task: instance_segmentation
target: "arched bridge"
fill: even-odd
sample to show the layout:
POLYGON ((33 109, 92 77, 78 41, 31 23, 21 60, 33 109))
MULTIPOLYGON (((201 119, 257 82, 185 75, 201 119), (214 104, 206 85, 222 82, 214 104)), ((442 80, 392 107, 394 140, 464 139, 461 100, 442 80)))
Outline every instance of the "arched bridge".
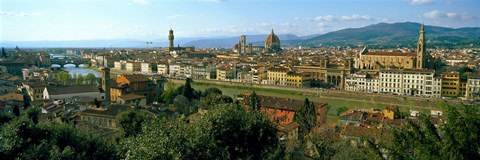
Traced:
POLYGON ((56 64, 63 68, 65 64, 72 64, 76 66, 77 67, 82 64, 87 65, 91 65, 91 61, 90 59, 80 58, 66 58, 64 59, 51 59, 51 65, 56 64))

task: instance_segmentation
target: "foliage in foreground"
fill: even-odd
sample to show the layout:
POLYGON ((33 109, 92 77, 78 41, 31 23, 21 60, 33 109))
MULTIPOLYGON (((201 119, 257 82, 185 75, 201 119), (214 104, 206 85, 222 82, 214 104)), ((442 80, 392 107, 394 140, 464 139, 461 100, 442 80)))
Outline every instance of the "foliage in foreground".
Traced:
POLYGON ((13 159, 115 159, 115 149, 100 138, 87 133, 85 133, 67 124, 38 124, 38 109, 29 109, 22 115, 2 124, 0 132, 0 157, 7 157, 13 159))
POLYGON ((159 118, 152 119, 144 124, 142 132, 139 136, 121 142, 125 152, 125 159, 260 159, 265 156, 278 145, 277 130, 276 126, 270 122, 268 118, 256 111, 248 112, 238 106, 232 105, 223 105, 210 110, 205 116, 198 115, 194 118, 181 118, 171 121, 159 118))
POLYGON ((460 109, 451 106, 447 106, 446 119, 447 121, 437 129, 428 117, 421 117, 421 120, 418 124, 411 120, 407 121, 406 125, 401 128, 402 129, 393 133, 393 142, 389 149, 389 155, 391 155, 393 159, 480 159, 480 121, 479 112, 476 106, 470 106, 460 109))

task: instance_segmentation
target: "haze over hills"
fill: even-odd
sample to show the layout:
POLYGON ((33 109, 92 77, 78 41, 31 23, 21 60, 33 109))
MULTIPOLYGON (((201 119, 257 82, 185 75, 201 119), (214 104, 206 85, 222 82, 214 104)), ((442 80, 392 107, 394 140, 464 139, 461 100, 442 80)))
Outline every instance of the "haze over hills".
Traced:
MULTIPOLYGON (((404 22, 402 23, 395 23, 391 24, 385 23, 380 23, 358 28, 350 28, 328 33, 306 40, 293 44, 293 45, 316 46, 325 46, 339 45, 343 46, 347 45, 351 46, 362 45, 385 46, 387 47, 406 46, 413 47, 418 39, 421 23, 404 22)), ((444 47, 463 47, 472 45, 473 46, 480 46, 480 28, 460 28, 456 29, 450 28, 426 25, 425 28, 427 44, 431 47, 439 46, 444 47)))
MULTIPOLYGON (((302 37, 291 34, 282 34, 278 35, 282 43, 282 47, 297 46, 308 46, 312 47, 327 46, 349 46, 368 45, 372 47, 415 47, 421 23, 403 22, 401 23, 380 23, 358 28, 350 28, 332 32, 321 35, 310 35, 302 37)), ((425 30, 428 47, 444 47, 448 48, 461 47, 476 47, 480 46, 480 28, 450 28, 426 25, 425 30)), ((118 39, 114 40, 79 40, 57 41, 1 41, 0 46, 9 48, 13 48, 17 45, 22 48, 43 48, 64 47, 81 48, 85 47, 92 48, 108 48, 112 47, 119 48, 146 48, 145 40, 125 39, 118 39)), ((175 38, 175 45, 188 46, 194 46, 198 48, 211 48, 215 47, 230 48, 239 41, 240 35, 236 36, 224 37, 203 37, 175 38)), ((267 34, 259 35, 247 35, 247 43, 252 43, 255 45, 262 45, 267 34)), ((164 39, 160 38, 146 41, 154 42, 148 47, 166 47, 168 43, 167 35, 164 39)))

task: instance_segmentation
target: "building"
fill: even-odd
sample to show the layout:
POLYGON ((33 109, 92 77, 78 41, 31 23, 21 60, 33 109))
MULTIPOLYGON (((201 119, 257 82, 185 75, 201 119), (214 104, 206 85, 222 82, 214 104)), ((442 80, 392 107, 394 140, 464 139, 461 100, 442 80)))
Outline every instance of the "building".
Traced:
POLYGON ((22 84, 21 88, 25 90, 28 94, 29 97, 31 101, 43 100, 43 95, 45 87, 48 86, 46 83, 40 82, 36 81, 38 82, 26 82, 22 83, 22 84))
POLYGON ((480 75, 473 75, 475 76, 470 76, 467 81, 466 92, 466 96, 467 100, 479 100, 480 98, 480 75))
POLYGON ((291 71, 287 68, 276 67, 272 67, 272 68, 267 69, 267 74, 268 84, 273 85, 279 85, 286 86, 287 84, 287 73, 291 71))
POLYGON ((111 83, 109 82, 111 82, 110 75, 110 69, 107 67, 106 67, 102 69, 102 90, 104 91, 105 95, 104 100, 108 102, 109 102, 111 97, 110 92, 111 83))
POLYGON ((157 73, 164 76, 167 76, 169 72, 169 65, 166 63, 158 63, 157 66, 157 73))
POLYGON ((192 64, 192 78, 195 79, 215 79, 216 77, 216 70, 214 65, 210 63, 206 62, 199 62, 201 63, 196 63, 192 64))
POLYGON ((419 69, 432 68, 431 57, 426 51, 425 36, 424 28, 423 23, 420 29, 420 35, 417 44, 417 49, 416 53, 414 52, 369 52, 366 46, 356 57, 355 64, 355 68, 360 69, 372 70, 389 69, 419 69))
POLYGON ((419 69, 402 69, 398 70, 381 70, 379 73, 379 93, 388 93, 402 95, 417 96, 437 98, 440 98, 441 93, 439 89, 438 91, 439 86, 438 79, 437 81, 435 75, 435 70, 419 69))
POLYGON ((357 72, 345 78, 345 90, 351 91, 362 92, 377 93, 379 90, 378 86, 379 88, 378 74, 368 74, 365 72, 357 72))
POLYGON ((131 94, 125 94, 127 95, 122 95, 117 97, 117 104, 127 105, 141 107, 145 107, 146 105, 146 97, 141 95, 131 94))
POLYGON ((151 103, 153 102, 153 98, 157 96, 157 92, 162 89, 163 85, 160 83, 161 79, 153 80, 148 79, 145 75, 133 74, 135 75, 120 75, 112 84, 110 91, 111 97, 110 95, 111 101, 117 101, 119 96, 125 95, 128 94, 134 94, 141 95, 147 97, 147 103, 151 103))
POLYGON ((68 99, 74 97, 87 97, 103 99, 105 98, 105 94, 101 92, 99 88, 94 85, 77 85, 73 86, 46 86, 43 92, 43 99, 68 99))
POLYGON ((300 66, 295 66, 294 70, 301 72, 311 73, 312 79, 312 86, 318 86, 320 87, 329 86, 341 89, 345 89, 345 77, 351 74, 353 67, 353 63, 352 59, 348 58, 347 59, 343 59, 341 64, 330 64, 329 58, 321 58, 318 62, 306 64, 298 65, 300 66))
POLYGON ((78 114, 80 118, 80 124, 78 125, 83 125, 94 126, 103 128, 114 129, 118 129, 118 126, 116 118, 117 115, 122 112, 131 109, 130 107, 123 105, 113 105, 106 108, 89 108, 85 110, 82 112, 78 112, 78 114))
POLYGON ((127 71, 134 72, 140 72, 141 70, 141 62, 138 62, 128 61, 125 63, 126 69, 127 71))
POLYGON ((179 52, 188 51, 186 52, 191 52, 195 51, 195 47, 180 47, 179 45, 176 47, 174 47, 174 33, 173 29, 170 29, 169 32, 168 38, 169 42, 169 46, 167 51, 170 52, 178 51, 179 52))
POLYGON ((274 30, 272 28, 271 34, 266 37, 264 45, 264 53, 277 53, 282 52, 280 40, 276 34, 274 34, 274 30))
POLYGON ((141 62, 140 65, 141 65, 140 70, 142 73, 150 73, 148 74, 152 73, 152 71, 151 64, 148 62, 141 62))
POLYGON ((236 67, 231 67, 233 66, 224 65, 226 66, 221 66, 216 69, 216 79, 218 80, 225 81, 229 81, 233 80, 236 76, 236 67))
MULTIPOLYGON (((260 107, 261 105, 260 111, 267 114, 271 121, 278 122, 279 129, 282 131, 287 131, 289 132, 293 130, 292 126, 290 126, 293 122, 296 114, 301 108, 304 102, 301 100, 299 100, 284 98, 265 96, 259 96, 260 102, 260 107)), ((320 127, 322 125, 326 123, 327 113, 327 103, 314 103, 316 115, 316 127, 320 127)), ((248 102, 244 101, 247 108, 248 108, 248 102)), ((297 127, 299 125, 293 125, 297 127)))
POLYGON ((288 86, 300 88, 309 88, 311 83, 311 75, 310 73, 296 72, 289 72, 287 73, 286 84, 288 86))
POLYGON ((441 76, 442 80, 441 87, 442 87, 441 92, 441 96, 444 97, 460 97, 465 96, 460 93, 460 83, 461 77, 459 73, 457 72, 451 72, 447 73, 443 73, 441 76))

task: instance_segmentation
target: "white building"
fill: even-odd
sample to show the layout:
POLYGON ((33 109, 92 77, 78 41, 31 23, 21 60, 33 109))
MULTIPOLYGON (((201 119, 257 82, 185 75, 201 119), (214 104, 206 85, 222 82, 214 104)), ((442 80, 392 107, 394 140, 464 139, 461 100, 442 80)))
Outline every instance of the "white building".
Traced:
POLYGON ((165 76, 168 75, 169 71, 169 65, 165 63, 161 63, 157 64, 157 73, 165 76))
POLYGON ((181 66, 180 68, 180 64, 176 63, 173 63, 169 65, 169 77, 179 77, 181 75, 180 70, 181 66))
POLYGON ((468 78, 467 82, 466 95, 467 100, 479 100, 480 98, 480 75, 475 75, 477 76, 472 76, 468 78))
POLYGON ((149 66, 151 66, 150 63, 146 62, 142 62, 141 65, 141 72, 144 73, 152 73, 151 67, 149 66))
POLYGON ((345 90, 351 91, 366 92, 372 93, 373 92, 377 92, 379 91, 378 86, 379 88, 379 84, 378 77, 374 75, 370 75, 365 73, 355 73, 345 78, 345 90))
POLYGON ((434 74, 434 70, 412 69, 404 69, 400 70, 381 70, 379 73, 379 92, 384 93, 389 93, 401 95, 419 96, 440 98, 441 92, 440 87, 441 89, 441 84, 439 78, 435 78, 434 74))

